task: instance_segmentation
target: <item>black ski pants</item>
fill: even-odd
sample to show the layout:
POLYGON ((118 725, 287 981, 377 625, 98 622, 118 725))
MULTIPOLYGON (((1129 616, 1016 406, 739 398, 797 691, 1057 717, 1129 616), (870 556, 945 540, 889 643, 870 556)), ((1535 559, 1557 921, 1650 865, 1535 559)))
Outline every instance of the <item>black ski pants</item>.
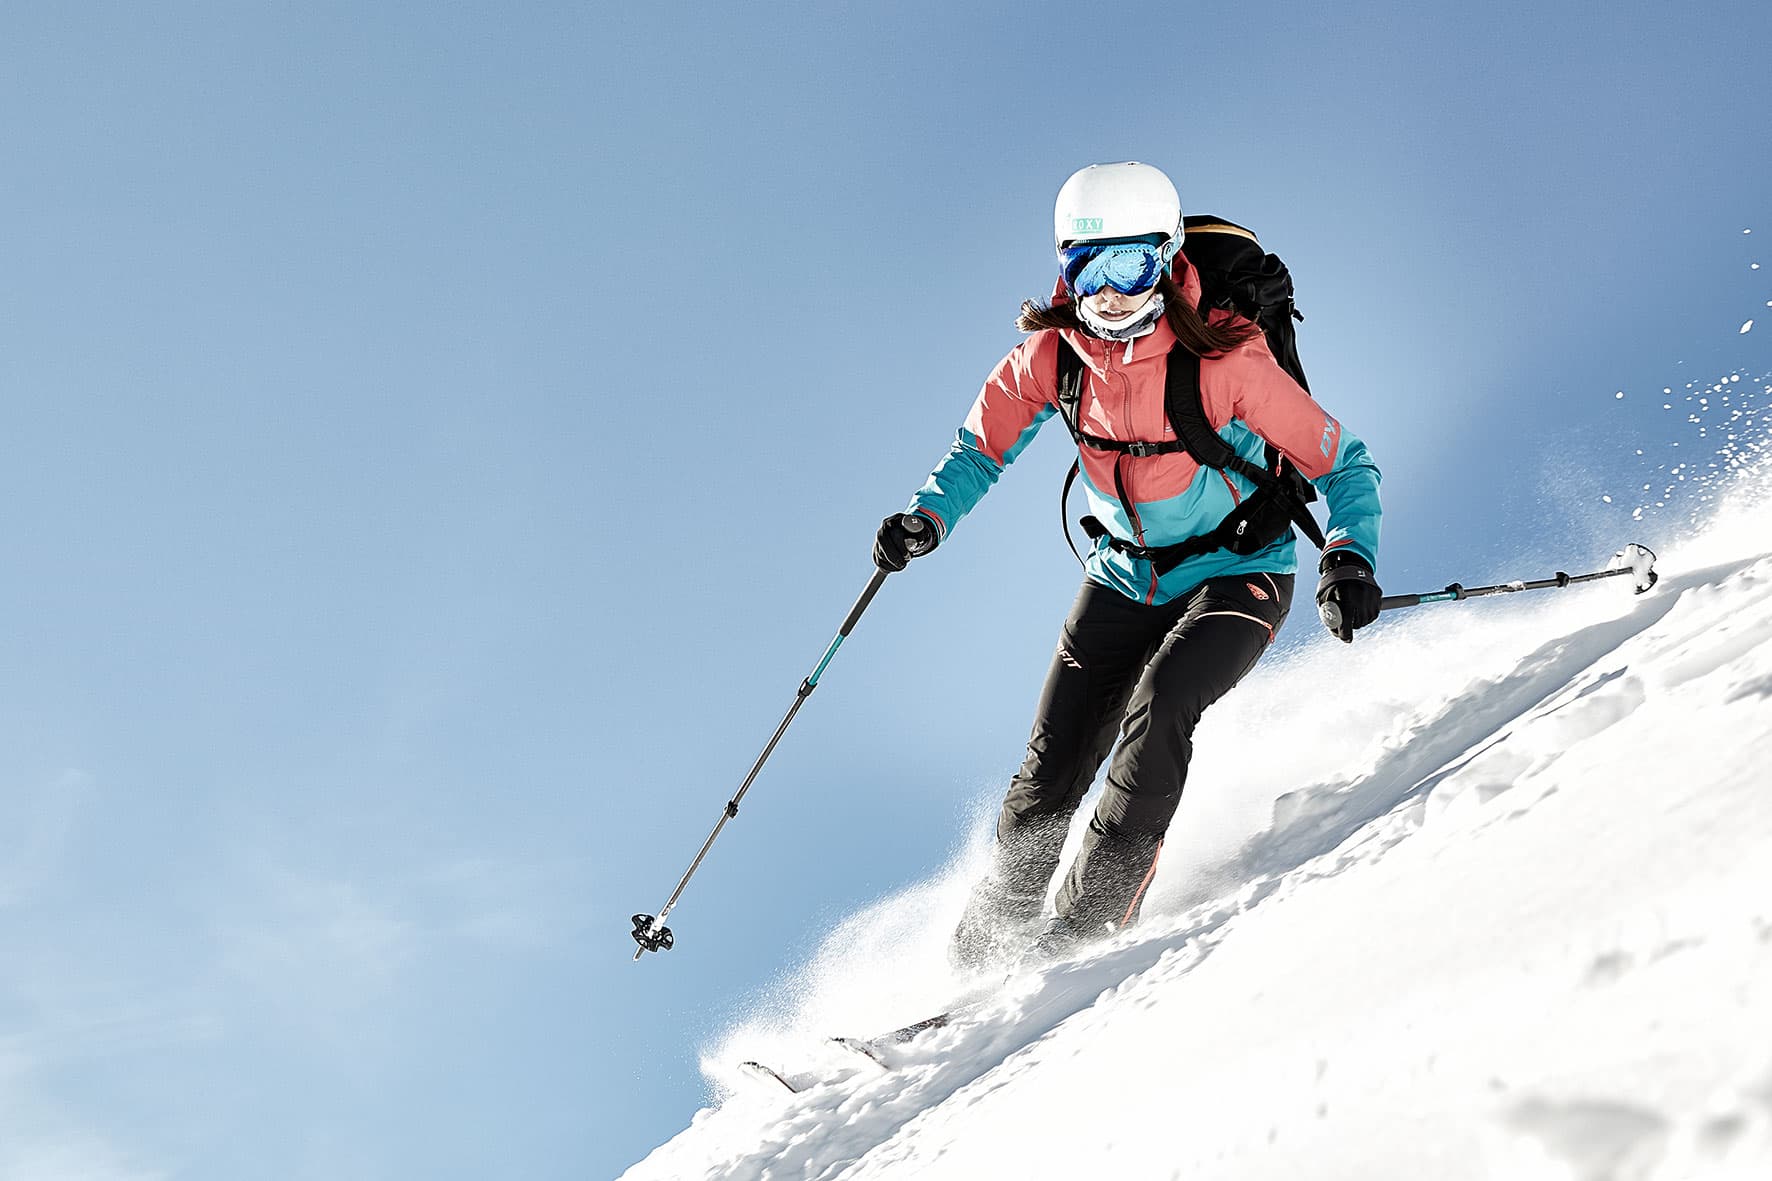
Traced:
POLYGON ((1288 612, 1294 587, 1294 576, 1260 573, 1215 578, 1161 606, 1147 606, 1107 587, 1085 581, 1062 630, 1021 768, 1012 781, 998 820, 997 879, 1015 893, 1042 893, 1056 870, 1069 823, 1111 749, 1113 755, 1100 801, 1057 897, 1057 911, 1081 931, 1134 922, 1186 781, 1194 730, 1204 710, 1242 679, 1268 647, 1288 612))

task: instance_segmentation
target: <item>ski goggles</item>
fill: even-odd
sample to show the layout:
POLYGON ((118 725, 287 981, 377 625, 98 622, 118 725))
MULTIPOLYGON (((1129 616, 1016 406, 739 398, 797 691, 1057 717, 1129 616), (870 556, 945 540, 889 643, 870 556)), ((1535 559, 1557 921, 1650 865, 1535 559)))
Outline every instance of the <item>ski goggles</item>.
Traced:
POLYGON ((1084 243, 1060 249, 1061 270, 1066 286, 1077 296, 1093 296, 1107 286, 1125 295, 1141 294, 1156 284, 1168 260, 1165 245, 1146 241, 1124 241, 1109 243, 1084 243))

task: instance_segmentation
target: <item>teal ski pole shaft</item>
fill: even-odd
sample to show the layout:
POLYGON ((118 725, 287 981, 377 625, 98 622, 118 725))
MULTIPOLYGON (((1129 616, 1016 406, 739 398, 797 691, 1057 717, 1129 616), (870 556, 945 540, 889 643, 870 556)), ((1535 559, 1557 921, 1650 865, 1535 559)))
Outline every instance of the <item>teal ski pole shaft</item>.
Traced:
POLYGON ((674 944, 674 935, 664 923, 726 824, 738 815, 739 805, 801 708, 816 688, 822 675, 885 581, 888 572, 882 569, 875 572, 811 673, 802 681, 792 704, 736 792, 726 804, 716 824, 668 900, 656 916, 645 914, 634 914, 632 936, 639 946, 633 958, 637 962, 647 952, 669 950, 674 944))
MULTIPOLYGON (((1467 588, 1456 582, 1439 591, 1387 596, 1380 600, 1380 612, 1433 603, 1463 601, 1467 599, 1532 590, 1563 588, 1573 585, 1627 575, 1633 576, 1635 594, 1647 593, 1659 579, 1653 567, 1657 556, 1645 546, 1633 542, 1614 556, 1612 565, 1603 570, 1579 575, 1571 575, 1560 571, 1547 579, 1523 580, 1486 586, 1467 588)), ((1340 610, 1334 602, 1320 606, 1320 614, 1326 626, 1333 630, 1340 626, 1340 610)))

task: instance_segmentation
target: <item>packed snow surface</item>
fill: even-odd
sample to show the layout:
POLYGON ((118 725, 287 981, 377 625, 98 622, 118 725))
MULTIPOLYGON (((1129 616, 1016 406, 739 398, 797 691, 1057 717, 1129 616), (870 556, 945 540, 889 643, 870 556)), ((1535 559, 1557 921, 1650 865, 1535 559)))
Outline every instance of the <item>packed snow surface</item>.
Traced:
POLYGON ((1314 643, 1266 665, 1206 718, 1189 787, 1144 923, 1086 959, 1000 981, 956 980, 943 965, 943 942, 980 856, 975 846, 945 875, 852 917, 767 1007, 704 1052, 722 1101, 625 1175, 643 1179, 1118 1178, 1676 1181, 1772 1178, 1772 555, 1772 502, 1762 495, 1720 513, 1711 534, 1663 547, 1660 586, 1637 598, 1624 577, 1590 586, 1399 612, 1346 646, 1314 643), (895 1051, 891 1071, 828 1044, 829 1034, 876 1034, 972 996, 975 1006, 895 1051), (810 1082, 801 1094, 739 1081, 733 1066, 757 1058, 810 1082), (1249 734, 1265 735, 1260 761, 1234 749, 1249 734))

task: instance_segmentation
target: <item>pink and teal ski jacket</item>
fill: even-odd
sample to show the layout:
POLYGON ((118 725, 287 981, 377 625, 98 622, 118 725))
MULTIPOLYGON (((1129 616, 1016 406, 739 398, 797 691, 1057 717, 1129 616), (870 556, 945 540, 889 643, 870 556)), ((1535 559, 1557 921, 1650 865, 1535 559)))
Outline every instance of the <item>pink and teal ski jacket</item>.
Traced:
MULTIPOLYGON (((1118 440, 1158 442, 1175 438, 1164 407, 1166 356, 1177 340, 1165 319, 1151 333, 1128 342, 1106 341, 1074 329, 1048 329, 1033 334, 1005 356, 985 383, 948 453, 910 502, 909 509, 934 519, 944 540, 1058 409, 1055 386, 1060 333, 1086 362, 1078 409, 1079 427, 1087 434, 1118 440)), ((1327 414, 1277 363, 1259 334, 1229 354, 1201 360, 1200 383, 1208 421, 1238 454, 1260 466, 1265 460, 1264 439, 1285 454, 1314 485, 1327 505, 1326 548, 1352 550, 1375 567, 1381 517, 1378 470, 1363 443, 1327 414)), ((1111 534, 1145 547, 1172 545, 1211 531, 1254 486, 1238 474, 1201 467, 1187 452, 1139 456, 1081 447, 1081 480, 1091 512, 1111 534), (1116 494, 1115 465, 1130 502, 1116 494)), ((1253 555, 1218 550, 1188 559, 1158 579, 1150 562, 1120 554, 1102 537, 1086 557, 1086 576, 1145 604, 1161 604, 1213 577, 1232 574, 1296 572, 1295 543, 1290 533, 1253 555)), ((1178 256, 1175 275, 1187 299, 1197 303, 1200 283, 1183 256, 1178 256)), ((1213 311, 1214 324, 1233 313, 1213 311)))

